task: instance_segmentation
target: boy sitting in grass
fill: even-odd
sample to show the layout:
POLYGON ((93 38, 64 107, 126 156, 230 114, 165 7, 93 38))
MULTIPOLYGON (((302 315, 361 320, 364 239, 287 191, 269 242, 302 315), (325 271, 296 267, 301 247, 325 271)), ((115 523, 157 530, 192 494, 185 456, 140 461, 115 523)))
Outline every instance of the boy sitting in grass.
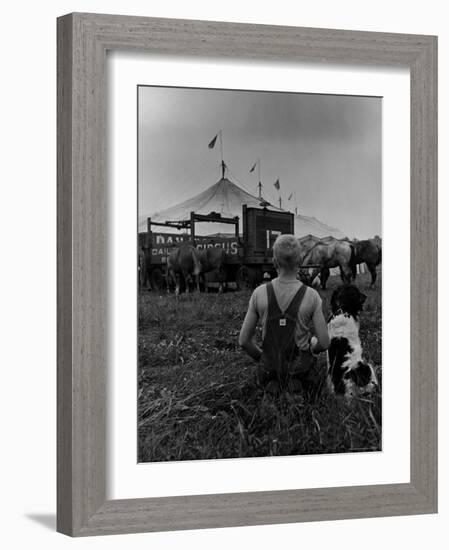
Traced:
POLYGON ((317 354, 327 349, 330 343, 327 328, 322 309, 322 301, 317 291, 305 285, 296 278, 300 264, 300 246, 297 239, 292 235, 281 235, 276 240, 273 247, 273 259, 278 276, 271 281, 256 288, 251 296, 248 309, 240 332, 239 343, 248 355, 258 362, 257 377, 259 382, 270 393, 277 394, 281 388, 292 391, 303 390, 313 392, 318 390, 322 380, 317 367, 317 354), (256 326, 260 320, 262 327, 262 350, 254 341, 256 326))

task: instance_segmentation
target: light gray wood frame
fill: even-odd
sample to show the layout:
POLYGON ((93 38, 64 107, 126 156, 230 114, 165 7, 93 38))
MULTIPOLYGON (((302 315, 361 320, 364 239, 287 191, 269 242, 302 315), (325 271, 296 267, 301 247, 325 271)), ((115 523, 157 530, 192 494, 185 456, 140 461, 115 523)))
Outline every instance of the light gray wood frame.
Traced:
POLYGON ((57 531, 74 536, 218 527, 429 513, 437 512, 437 38, 429 36, 286 27, 74 13, 58 18, 58 446, 57 531), (404 66, 410 69, 411 79, 411 483, 302 490, 292 490, 106 501, 106 385, 107 363, 106 338, 107 310, 106 263, 107 233, 106 207, 107 197, 105 119, 106 99, 105 59, 107 50, 124 50, 209 56, 404 66))

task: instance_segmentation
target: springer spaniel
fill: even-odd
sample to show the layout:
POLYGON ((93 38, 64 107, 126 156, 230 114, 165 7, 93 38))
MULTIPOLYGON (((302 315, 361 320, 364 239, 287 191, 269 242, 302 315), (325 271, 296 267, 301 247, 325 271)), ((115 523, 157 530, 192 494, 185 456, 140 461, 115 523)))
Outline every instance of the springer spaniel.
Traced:
POLYGON ((333 293, 331 299, 332 314, 328 323, 328 329, 331 342, 328 351, 328 386, 331 392, 348 400, 359 395, 371 394, 377 387, 377 378, 372 365, 365 361, 362 356, 362 347, 359 335, 359 328, 358 315, 362 311, 366 296, 360 292, 355 285, 344 285, 337 288, 333 293))

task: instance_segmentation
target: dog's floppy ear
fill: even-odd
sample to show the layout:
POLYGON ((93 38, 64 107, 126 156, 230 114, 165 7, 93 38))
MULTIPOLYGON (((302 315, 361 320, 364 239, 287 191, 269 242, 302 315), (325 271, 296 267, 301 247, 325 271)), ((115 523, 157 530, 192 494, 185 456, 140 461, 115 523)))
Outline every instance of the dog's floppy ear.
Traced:
POLYGON ((331 309, 333 313, 337 313, 336 312, 341 306, 342 305, 341 300, 341 287, 339 287, 333 291, 331 298, 331 309))
POLYGON ((362 293, 363 292, 359 292, 359 298, 360 310, 364 309, 363 308, 363 305, 368 297, 367 295, 362 293))
POLYGON ((353 301, 354 307, 354 311, 355 315, 358 315, 363 309, 364 304, 368 296, 362 293, 357 289, 357 295, 354 296, 354 303, 353 301))

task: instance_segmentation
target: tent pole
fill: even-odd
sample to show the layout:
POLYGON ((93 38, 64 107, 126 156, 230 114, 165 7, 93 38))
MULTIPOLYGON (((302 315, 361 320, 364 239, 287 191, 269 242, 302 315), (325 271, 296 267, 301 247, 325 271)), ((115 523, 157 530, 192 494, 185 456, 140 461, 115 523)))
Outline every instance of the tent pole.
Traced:
POLYGON ((195 212, 192 211, 190 214, 190 224, 191 240, 192 244, 195 248, 196 245, 195 240, 195 212))
POLYGON ((224 162, 223 146, 223 142, 222 131, 220 128, 219 132, 220 138, 220 143, 221 159, 222 177, 223 180, 225 176, 225 170, 226 166, 224 162))

